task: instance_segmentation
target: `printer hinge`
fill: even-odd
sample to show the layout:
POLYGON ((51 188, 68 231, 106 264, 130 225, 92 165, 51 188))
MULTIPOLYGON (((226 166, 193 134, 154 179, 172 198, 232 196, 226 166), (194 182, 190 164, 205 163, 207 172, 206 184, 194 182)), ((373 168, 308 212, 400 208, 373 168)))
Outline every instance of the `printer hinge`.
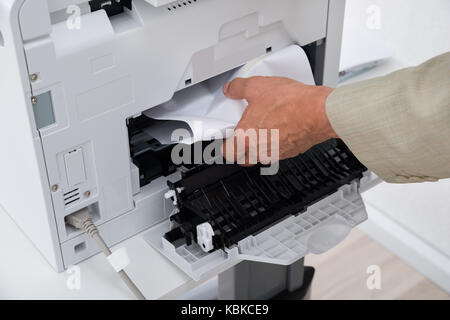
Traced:
POLYGON ((113 16, 124 12, 124 7, 129 8, 127 9, 132 10, 132 0, 93 0, 88 2, 91 8, 91 12, 94 12, 103 9, 105 10, 108 16, 113 16))

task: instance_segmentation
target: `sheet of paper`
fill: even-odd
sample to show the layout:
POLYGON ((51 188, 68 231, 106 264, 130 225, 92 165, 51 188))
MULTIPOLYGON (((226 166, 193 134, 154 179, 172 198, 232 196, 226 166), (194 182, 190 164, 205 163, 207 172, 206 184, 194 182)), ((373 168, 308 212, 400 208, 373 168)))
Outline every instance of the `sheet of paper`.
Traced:
POLYGON ((232 130, 226 129, 234 129, 241 117, 247 105, 246 101, 236 101, 228 99, 222 94, 222 86, 236 77, 269 76, 287 77, 308 84, 314 84, 313 74, 306 55, 302 48, 295 44, 268 56, 252 61, 236 71, 230 71, 209 80, 177 92, 172 100, 144 112, 144 115, 157 120, 172 120, 161 122, 147 129, 147 133, 151 135, 164 144, 176 143, 180 142, 190 144, 198 141, 215 139, 221 137, 227 137, 232 130), (192 134, 190 138, 185 138, 181 140, 172 140, 172 134, 175 129, 187 129, 192 134))

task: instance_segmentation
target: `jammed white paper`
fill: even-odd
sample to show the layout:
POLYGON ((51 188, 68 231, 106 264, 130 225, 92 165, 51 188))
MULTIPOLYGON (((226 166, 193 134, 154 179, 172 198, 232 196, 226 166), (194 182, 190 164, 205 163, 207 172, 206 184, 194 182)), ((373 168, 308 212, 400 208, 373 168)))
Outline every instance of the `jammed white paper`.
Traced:
POLYGON ((146 116, 158 120, 170 120, 172 121, 161 122, 147 129, 148 133, 164 144, 176 143, 180 142, 188 144, 203 140, 209 140, 227 137, 235 127, 239 121, 247 105, 245 100, 238 101, 227 99, 222 92, 223 85, 237 77, 270 76, 287 77, 310 85, 314 85, 314 77, 307 57, 302 48, 295 44, 272 54, 252 61, 236 71, 231 71, 176 93, 172 100, 144 112, 146 116), (172 134, 175 129, 184 129, 192 133, 189 139, 174 140, 172 134))

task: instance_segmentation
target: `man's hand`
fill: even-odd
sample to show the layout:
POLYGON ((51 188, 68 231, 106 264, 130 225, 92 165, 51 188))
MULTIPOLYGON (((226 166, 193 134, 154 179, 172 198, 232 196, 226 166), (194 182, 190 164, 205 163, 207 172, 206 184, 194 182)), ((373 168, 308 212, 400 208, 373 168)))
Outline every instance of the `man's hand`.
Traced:
POLYGON ((245 163, 249 164, 248 159, 250 150, 263 149, 270 150, 266 139, 258 137, 257 140, 249 141, 244 146, 240 146, 237 142, 241 133, 250 129, 267 129, 270 136, 270 129, 279 129, 279 159, 273 159, 273 154, 271 160, 275 161, 294 157, 306 151, 312 146, 337 136, 328 119, 325 109, 327 96, 334 90, 328 87, 310 86, 287 78, 271 77, 254 77, 246 79, 238 78, 222 87, 224 94, 229 98, 236 100, 246 99, 248 106, 236 128, 234 136, 230 137, 224 145, 223 154, 228 161, 236 161, 245 157, 245 163), (230 142, 235 144, 234 152, 226 152, 226 147, 230 142))

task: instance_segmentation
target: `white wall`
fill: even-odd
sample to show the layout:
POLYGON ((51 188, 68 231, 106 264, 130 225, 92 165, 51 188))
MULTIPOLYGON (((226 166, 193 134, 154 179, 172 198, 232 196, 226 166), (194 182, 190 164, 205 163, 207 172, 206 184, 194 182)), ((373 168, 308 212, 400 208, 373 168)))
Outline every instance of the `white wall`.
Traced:
POLYGON ((408 66, 418 64, 430 58, 450 50, 450 1, 446 0, 371 0, 346 0, 346 14, 344 28, 344 46, 350 46, 354 36, 362 34, 390 48, 393 52, 394 60, 408 66), (380 29, 373 28, 376 24, 368 22, 375 12, 373 8, 379 8, 380 29))
MULTIPOLYGON (((369 221, 363 225, 362 229, 445 289, 450 292, 450 179, 434 183, 396 185, 384 183, 363 194, 369 213, 369 221)), ((393 57, 376 69, 354 78, 351 82, 385 74, 400 68, 418 64, 432 57, 450 50, 450 0, 431 0, 427 1, 415 0, 347 0, 346 20, 344 30, 344 52, 355 45, 355 39, 363 34, 368 38, 365 42, 378 42, 391 49, 393 57), (367 8, 374 5, 379 7, 381 29, 367 29, 367 8)))

